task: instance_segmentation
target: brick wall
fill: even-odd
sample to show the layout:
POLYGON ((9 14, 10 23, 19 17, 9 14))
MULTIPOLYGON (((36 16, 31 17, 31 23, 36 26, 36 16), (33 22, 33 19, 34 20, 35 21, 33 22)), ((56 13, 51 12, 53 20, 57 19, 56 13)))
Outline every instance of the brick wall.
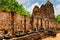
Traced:
POLYGON ((9 31, 9 34, 12 34, 14 32, 14 33, 18 31, 22 31, 22 32, 28 32, 28 31, 30 32, 33 29, 33 30, 39 30, 41 27, 45 29, 45 28, 60 28, 60 24, 56 23, 55 21, 49 19, 49 20, 48 19, 45 20, 44 18, 40 18, 35 16, 35 17, 33 17, 33 21, 32 21, 32 17, 27 17, 27 16, 24 16, 19 14, 13 13, 14 15, 12 16, 12 14, 10 12, 4 11, 3 10, 0 10, 0 32, 1 30, 4 31, 4 30, 8 30, 9 31), (12 31, 12 27, 14 30, 12 31), (13 25, 12 25, 12 22, 13 22, 13 25), (41 20, 41 19, 43 19, 41 20), (13 19, 12 19, 13 18, 13 19), (41 24, 42 24, 42 25, 41 24), (13 26, 14 25, 14 26, 13 26))

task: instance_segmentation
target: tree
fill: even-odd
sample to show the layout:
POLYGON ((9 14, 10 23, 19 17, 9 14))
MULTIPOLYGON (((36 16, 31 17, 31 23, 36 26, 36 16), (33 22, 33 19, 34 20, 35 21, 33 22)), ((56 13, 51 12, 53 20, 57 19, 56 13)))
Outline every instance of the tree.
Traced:
POLYGON ((22 4, 17 4, 19 3, 15 0, 0 0, 0 9, 7 10, 8 11, 15 12, 19 14, 30 16, 29 12, 27 11, 26 10, 23 6, 22 4))
POLYGON ((59 24, 60 22, 60 15, 57 15, 56 18, 56 20, 59 24))

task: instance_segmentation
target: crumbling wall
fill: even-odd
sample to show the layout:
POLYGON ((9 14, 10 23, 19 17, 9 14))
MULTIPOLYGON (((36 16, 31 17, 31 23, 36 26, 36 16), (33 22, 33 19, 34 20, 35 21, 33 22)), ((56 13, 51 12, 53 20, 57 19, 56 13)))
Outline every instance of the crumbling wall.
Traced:
POLYGON ((0 11, 0 28, 8 30, 9 27, 13 27, 11 25, 12 18, 11 20, 11 13, 10 12, 0 11))
POLYGON ((1 31, 0 36, 2 35, 3 37, 5 35, 4 32, 6 29, 8 33, 6 34, 12 35, 12 18, 10 17, 12 17, 10 12, 4 10, 0 10, 0 33, 1 31))
POLYGON ((17 33, 17 31, 22 31, 23 33, 24 27, 24 16, 18 14, 14 14, 14 29, 17 33))
POLYGON ((26 31, 29 32, 32 30, 32 24, 31 26, 32 22, 31 24, 31 18, 30 17, 26 17, 26 31))

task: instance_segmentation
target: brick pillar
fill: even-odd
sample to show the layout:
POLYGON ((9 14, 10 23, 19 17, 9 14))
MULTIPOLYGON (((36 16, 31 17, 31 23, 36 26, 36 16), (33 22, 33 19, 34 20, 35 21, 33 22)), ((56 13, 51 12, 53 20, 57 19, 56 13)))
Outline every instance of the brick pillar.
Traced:
POLYGON ((49 19, 48 21, 48 29, 49 27, 49 19))
POLYGON ((38 26, 39 19, 37 17, 37 23, 36 24, 37 30, 38 32, 38 28, 39 24, 38 26))
POLYGON ((41 19, 39 17, 38 22, 38 30, 40 30, 41 26, 41 19))
POLYGON ((37 29, 36 25, 37 21, 37 20, 34 16, 33 23, 33 30, 36 31, 37 29))
POLYGON ((42 24, 42 17, 41 20, 41 29, 43 25, 42 24))
POLYGON ((31 24, 32 26, 31 22, 32 24, 30 17, 26 17, 26 31, 29 32, 31 31, 31 24))
POLYGON ((32 17, 30 17, 30 22, 31 32, 33 29, 33 25, 32 27, 33 24, 32 17))
POLYGON ((52 24, 53 26, 52 21, 50 21, 49 24, 50 25, 49 28, 52 28, 52 24))
POLYGON ((45 30, 46 28, 46 20, 44 20, 45 22, 45 30))
POLYGON ((12 34, 14 34, 14 14, 16 13, 12 12, 11 13, 12 22, 11 20, 12 30, 12 34))
POLYGON ((50 21, 46 20, 46 28, 49 28, 49 22, 50 21))
POLYGON ((33 29, 33 15, 32 17, 32 31, 33 29))
POLYGON ((50 28, 50 24, 51 24, 49 19, 48 28, 50 28))
POLYGON ((26 32, 26 15, 24 15, 24 32, 26 32))
POLYGON ((45 30, 45 21, 47 21, 43 19, 42 22, 42 23, 43 26, 42 26, 45 30))

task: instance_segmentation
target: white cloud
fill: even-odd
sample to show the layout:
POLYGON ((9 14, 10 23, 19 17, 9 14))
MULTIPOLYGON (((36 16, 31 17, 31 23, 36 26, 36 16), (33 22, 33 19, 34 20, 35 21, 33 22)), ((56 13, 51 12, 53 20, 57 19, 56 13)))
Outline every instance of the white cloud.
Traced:
POLYGON ((32 13, 34 6, 36 6, 36 5, 40 7, 39 3, 37 2, 33 4, 28 8, 26 8, 27 10, 28 11, 32 13))
POLYGON ((55 11, 55 15, 56 15, 60 14, 60 4, 58 4, 57 6, 56 4, 55 11))
POLYGON ((25 4, 29 2, 29 0, 15 0, 19 2, 17 3, 20 3, 25 4))
POLYGON ((56 1, 60 1, 60 0, 56 0, 56 1))

